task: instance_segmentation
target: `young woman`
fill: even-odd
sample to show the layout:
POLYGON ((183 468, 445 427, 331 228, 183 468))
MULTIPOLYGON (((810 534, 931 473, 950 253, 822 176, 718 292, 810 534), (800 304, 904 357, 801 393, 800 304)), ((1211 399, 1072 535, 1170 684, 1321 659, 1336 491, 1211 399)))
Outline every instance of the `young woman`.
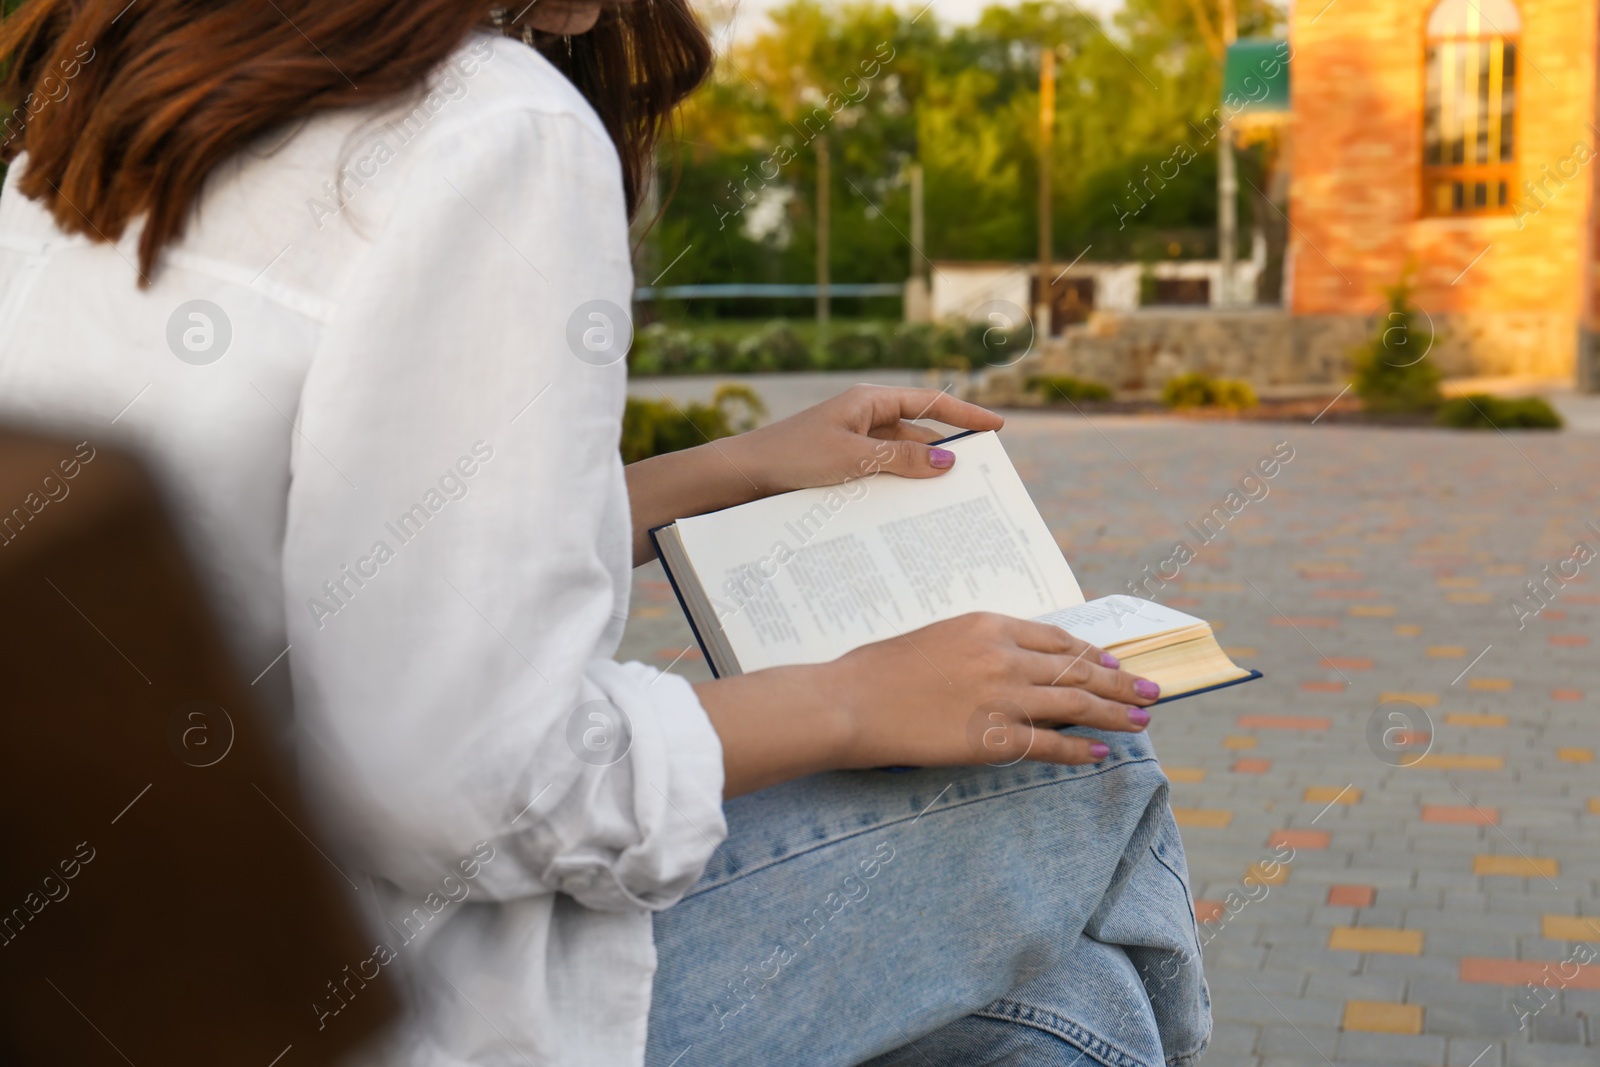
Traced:
MULTIPOLYGON (((138 450, 162 479, 242 666, 277 710, 374 914, 374 961, 405 981, 412 1010, 374 1062, 417 1064, 1110 1064, 1137 1067, 1197 1060, 1210 1028, 1182 852, 1145 728, 1156 691, 1092 648, 1044 624, 987 616, 961 617, 818 664, 699 684, 613 657, 627 614, 629 567, 651 557, 644 531, 659 523, 797 487, 836 483, 874 462, 897 477, 936 477, 953 462, 918 417, 966 428, 998 428, 998 416, 931 391, 864 387, 745 436, 622 468, 617 448, 626 377, 616 336, 632 292, 628 227, 661 121, 708 70, 709 47, 683 0, 539 0, 516 12, 469 0, 26 0, 0 29, 14 158, 0 202, 0 414, 138 450), (970 739, 975 720, 1004 734, 1004 760, 970 739)), ((308 1005, 325 1028, 340 1024, 331 1001, 308 1005)))

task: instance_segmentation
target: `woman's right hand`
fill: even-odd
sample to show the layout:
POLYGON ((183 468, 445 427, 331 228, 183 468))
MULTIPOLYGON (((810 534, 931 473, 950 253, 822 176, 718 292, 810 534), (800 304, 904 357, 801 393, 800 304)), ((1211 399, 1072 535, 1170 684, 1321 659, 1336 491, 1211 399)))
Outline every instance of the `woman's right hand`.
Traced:
POLYGON ((911 633, 866 645, 820 668, 822 695, 836 704, 847 718, 840 766, 852 768, 981 764, 1006 765, 1026 759, 1065 764, 1093 763, 1109 754, 1103 743, 1058 733, 1057 726, 1085 726, 1108 731, 1140 732, 1151 720, 1144 707, 1159 698, 1159 687, 1118 668, 1116 659, 1054 625, 987 613, 974 613, 935 623, 911 633))
POLYGON ((695 686, 721 741, 724 753, 724 796, 731 797, 822 770, 894 766, 1005 765, 1027 759, 1066 764, 1094 763, 1108 754, 1103 744, 1057 733, 1055 727, 1075 725, 1137 733, 1150 721, 1143 707, 1159 698, 1158 687, 1117 668, 1115 659, 1053 625, 977 612, 936 623, 908 634, 868 644, 830 663, 768 669, 695 686))

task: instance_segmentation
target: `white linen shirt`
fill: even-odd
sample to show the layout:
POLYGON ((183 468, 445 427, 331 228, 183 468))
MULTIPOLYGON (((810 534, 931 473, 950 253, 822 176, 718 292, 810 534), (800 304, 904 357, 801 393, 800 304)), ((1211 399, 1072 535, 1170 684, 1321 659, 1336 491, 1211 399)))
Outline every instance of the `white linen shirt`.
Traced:
MULTIPOLYGON (((618 445, 626 368, 583 343, 598 301, 629 307, 632 281, 619 159, 596 115, 570 83, 535 51, 504 37, 475 34, 417 97, 397 107, 324 114, 266 138, 213 173, 182 240, 165 253, 148 289, 136 286, 137 224, 115 246, 65 234, 13 186, 28 162, 19 158, 0 197, 0 417, 139 452, 163 485, 246 679, 263 672, 257 692, 292 677, 292 730, 302 774, 387 949, 352 969, 383 968, 400 978, 412 1004, 405 1030, 378 1062, 414 1064, 641 1064, 654 963, 650 913, 677 901, 723 837, 721 745, 692 689, 682 678, 613 659, 627 615, 631 559, 630 514, 618 445)), ((333 998, 309 1007, 328 1028, 339 1024, 333 998)))

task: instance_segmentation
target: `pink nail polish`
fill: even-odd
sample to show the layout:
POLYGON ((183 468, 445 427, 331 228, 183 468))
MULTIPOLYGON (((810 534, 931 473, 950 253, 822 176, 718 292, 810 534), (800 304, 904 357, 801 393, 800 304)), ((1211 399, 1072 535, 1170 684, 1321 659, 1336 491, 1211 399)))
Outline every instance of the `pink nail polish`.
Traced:
POLYGON ((929 461, 932 466, 939 469, 945 469, 951 467, 955 461, 955 454, 949 450, 938 448, 932 448, 929 453, 929 461))
POLYGON ((1141 697, 1149 699, 1154 699, 1159 697, 1161 691, 1159 685, 1146 679, 1139 679, 1134 684, 1134 690, 1141 697))
POLYGON ((1120 661, 1115 657, 1107 652, 1100 655, 1100 661, 1103 666, 1114 670, 1120 666, 1120 661))
POLYGON ((1103 743, 1096 742, 1091 744, 1090 751, 1093 758, 1097 760, 1101 760, 1109 756, 1110 752, 1109 746, 1103 743))
POLYGON ((1136 707, 1128 707, 1127 712, 1128 720, 1137 726, 1142 727, 1147 726, 1151 720, 1150 714, 1144 709, 1136 707))

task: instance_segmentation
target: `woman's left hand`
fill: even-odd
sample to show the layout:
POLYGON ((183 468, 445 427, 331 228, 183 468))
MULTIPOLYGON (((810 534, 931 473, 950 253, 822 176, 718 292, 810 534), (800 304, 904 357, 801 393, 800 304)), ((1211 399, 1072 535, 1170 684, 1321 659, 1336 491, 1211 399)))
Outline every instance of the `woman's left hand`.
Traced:
POLYGON ((766 495, 803 488, 836 484, 880 471, 913 478, 935 477, 953 466, 955 454, 929 445, 946 435, 911 420, 926 418, 965 430, 996 430, 1005 420, 991 411, 932 389, 860 385, 790 417, 719 443, 742 473, 766 495))

